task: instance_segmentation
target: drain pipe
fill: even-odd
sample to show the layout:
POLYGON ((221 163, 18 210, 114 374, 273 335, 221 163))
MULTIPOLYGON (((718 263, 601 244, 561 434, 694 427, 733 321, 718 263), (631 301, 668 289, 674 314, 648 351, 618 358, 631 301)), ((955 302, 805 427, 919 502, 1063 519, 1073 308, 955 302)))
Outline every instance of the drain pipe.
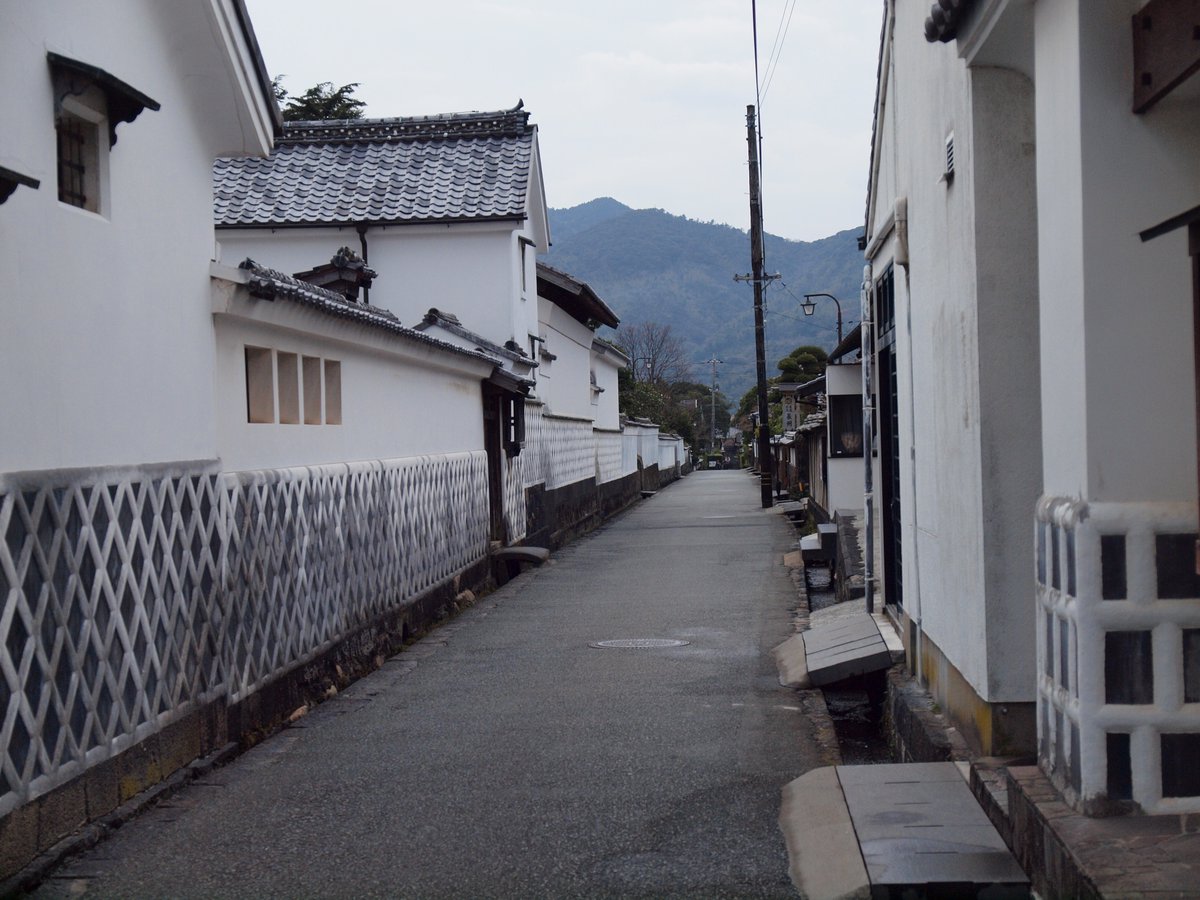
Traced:
POLYGON ((910 434, 910 461, 911 515, 913 538, 910 557, 912 561, 910 582, 914 590, 908 604, 909 614, 916 626, 917 633, 912 642, 915 667, 914 672, 919 682, 924 685, 922 644, 921 637, 923 632, 921 584, 920 579, 916 442, 914 364, 911 291, 910 286, 907 197, 896 199, 894 210, 896 235, 895 264, 903 268, 905 292, 905 323, 908 352, 910 434))
POLYGON ((864 579, 866 609, 869 614, 874 612, 874 561, 874 505, 873 482, 873 433, 874 399, 872 388, 872 363, 874 348, 871 290, 872 286, 872 267, 869 260, 864 267, 860 295, 860 317, 862 341, 862 388, 864 471, 864 509, 866 544, 864 579))
MULTIPOLYGON (((368 247, 366 235, 368 228, 367 222, 359 222, 356 226, 356 230, 360 238, 361 257, 364 265, 368 265, 368 247)), ((363 291, 363 303, 369 306, 369 286, 364 285, 362 289, 363 291)))

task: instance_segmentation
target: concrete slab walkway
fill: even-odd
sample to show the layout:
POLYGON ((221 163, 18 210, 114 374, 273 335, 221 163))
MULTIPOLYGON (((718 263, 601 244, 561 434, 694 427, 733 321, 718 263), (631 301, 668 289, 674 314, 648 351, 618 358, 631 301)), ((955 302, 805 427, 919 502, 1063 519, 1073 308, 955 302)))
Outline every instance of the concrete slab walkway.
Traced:
POLYGON ((758 483, 741 472, 696 472, 499 590, 263 744, 120 829, 114 837, 58 872, 39 896, 214 897, 794 897, 778 815, 782 786, 824 762, 794 692, 780 686, 770 651, 792 631, 795 590, 781 559, 795 537, 784 517, 758 506, 758 483), (673 646, 593 647, 602 641, 651 638, 682 642, 673 646))
POLYGON ((781 825, 787 836, 793 863, 793 877, 808 897, 925 896, 1029 898, 1029 881, 970 791, 964 774, 954 762, 829 767, 811 771, 785 788, 781 825))

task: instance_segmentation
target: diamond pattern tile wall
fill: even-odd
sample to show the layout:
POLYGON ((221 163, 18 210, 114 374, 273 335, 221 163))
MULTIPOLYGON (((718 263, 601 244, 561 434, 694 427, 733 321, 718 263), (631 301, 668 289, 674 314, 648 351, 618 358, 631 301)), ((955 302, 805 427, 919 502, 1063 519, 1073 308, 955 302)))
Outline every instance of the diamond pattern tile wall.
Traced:
POLYGON ((630 472, 624 471, 622 447, 622 433, 594 430, 597 482, 602 484, 617 480, 628 474, 636 471, 636 463, 630 472))
POLYGON ((50 476, 25 484, 0 483, 0 595, 3 599, 0 635, 0 815, 133 743, 221 691, 219 575, 223 535, 216 473, 210 468, 108 473, 104 477, 50 476))
POLYGON ((0 816, 183 716, 196 705, 221 696, 240 699, 360 625, 483 558, 487 548, 487 456, 481 452, 223 475, 213 465, 0 479, 0 816))
POLYGON ((227 564, 230 624, 227 642, 231 700, 239 700, 378 614, 413 597, 484 557, 487 550, 487 494, 486 453, 477 452, 224 475, 232 515, 227 564))

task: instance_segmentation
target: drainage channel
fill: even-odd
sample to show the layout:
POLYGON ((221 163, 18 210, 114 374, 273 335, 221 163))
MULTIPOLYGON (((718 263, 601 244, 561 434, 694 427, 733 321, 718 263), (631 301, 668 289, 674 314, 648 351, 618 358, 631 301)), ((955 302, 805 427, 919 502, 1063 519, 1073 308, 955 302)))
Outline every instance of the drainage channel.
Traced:
MULTIPOLYGON (((886 672, 876 672, 845 680, 822 688, 826 703, 837 737, 843 765, 886 763, 895 761, 884 731, 883 718, 884 698, 886 687, 886 672)), ((837 600, 828 569, 822 566, 808 566, 805 575, 810 610, 819 610, 837 604, 837 600)))

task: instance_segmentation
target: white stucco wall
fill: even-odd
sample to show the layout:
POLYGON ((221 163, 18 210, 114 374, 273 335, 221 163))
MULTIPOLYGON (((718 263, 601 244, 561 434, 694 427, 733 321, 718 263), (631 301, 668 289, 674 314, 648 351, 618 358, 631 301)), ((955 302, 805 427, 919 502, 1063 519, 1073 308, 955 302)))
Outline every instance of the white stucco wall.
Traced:
MULTIPOLYGON (((862 509, 864 505, 864 469, 862 456, 832 458, 828 459, 828 510, 831 514, 838 509, 862 509)), ((827 394, 831 396, 849 396, 861 409, 862 385, 862 365, 844 364, 828 366, 825 373, 827 394)))
POLYGON ((484 449, 481 382, 493 371, 491 361, 470 358, 356 322, 335 317, 282 298, 272 301, 253 299, 234 279, 245 278, 241 272, 216 269, 212 304, 217 348, 216 391, 220 456, 224 470, 239 471, 362 460, 459 453, 484 449), (298 355, 301 367, 303 357, 335 361, 340 367, 340 424, 284 424, 277 401, 273 423, 248 421, 246 346, 298 355))
POLYGON ((1193 207, 1200 190, 1200 125, 1184 89, 1141 116, 1129 112, 1133 70, 1129 22, 1140 2, 1085 4, 1072 0, 1035 6, 1040 266, 1042 293, 1043 370, 1049 375, 1042 386, 1046 493, 1098 501, 1169 501, 1196 495, 1195 410, 1191 337, 1191 282, 1185 229, 1143 244, 1136 233, 1193 207))
MULTIPOLYGON (((366 233, 369 266, 379 274, 370 290, 370 304, 392 311, 406 325, 415 326, 432 306, 458 317, 464 327, 500 345, 512 339, 527 353, 530 334, 537 334, 536 281, 531 270, 526 272, 526 292, 521 291, 522 255, 518 239, 528 229, 520 222, 449 225, 373 226, 366 233)), ((222 261, 233 266, 248 256, 262 265, 292 274, 326 263, 342 245, 361 253, 359 235, 353 227, 269 229, 219 229, 222 261)), ((525 254, 526 269, 535 265, 536 251, 531 247, 525 254)))
POLYGON ((593 408, 595 427, 613 430, 620 428, 619 397, 619 372, 625 366, 613 351, 598 352, 593 350, 591 355, 592 369, 596 376, 596 385, 602 389, 593 408))
MULTIPOLYGON (((873 214, 878 229, 895 212, 897 198, 906 201, 907 216, 898 223, 899 236, 881 244, 873 263, 877 279, 893 255, 910 264, 895 267, 904 602, 908 611, 984 701, 1033 700, 1033 596, 1026 584, 1032 561, 1028 522, 1036 501, 1039 465, 1037 385, 1035 194, 1033 188, 1032 89, 1025 77, 1007 71, 967 69, 951 45, 929 44, 922 35, 928 4, 899 0, 897 7, 873 214), (946 138, 954 139, 955 176, 945 180, 946 138)), ((883 515, 880 485, 876 482, 877 515, 883 515)))
POLYGON ((266 145, 255 146, 255 115, 264 111, 234 83, 227 51, 212 37, 217 6, 125 1, 86 5, 52 2, 0 6, 0 79, 18 88, 0 95, 0 164, 42 181, 37 191, 21 186, 0 208, 0 290, 8 300, 0 317, 0 358, 4 366, 5 390, 0 393, 0 416, 13 439, 0 441, 0 471, 131 464, 210 458, 216 454, 208 265, 213 253, 211 166, 214 155, 246 149, 266 153, 266 145), (53 96, 47 50, 102 68, 158 101, 162 106, 116 128, 118 141, 108 154, 107 207, 100 216, 58 202, 53 96), (199 120, 198 113, 223 117, 199 120))
POLYGON ((591 376, 593 331, 572 317, 558 306, 545 298, 538 298, 539 316, 539 334, 544 340, 541 346, 556 357, 552 362, 540 358, 537 374, 537 392, 552 414, 591 419, 597 413, 592 403, 591 376))

